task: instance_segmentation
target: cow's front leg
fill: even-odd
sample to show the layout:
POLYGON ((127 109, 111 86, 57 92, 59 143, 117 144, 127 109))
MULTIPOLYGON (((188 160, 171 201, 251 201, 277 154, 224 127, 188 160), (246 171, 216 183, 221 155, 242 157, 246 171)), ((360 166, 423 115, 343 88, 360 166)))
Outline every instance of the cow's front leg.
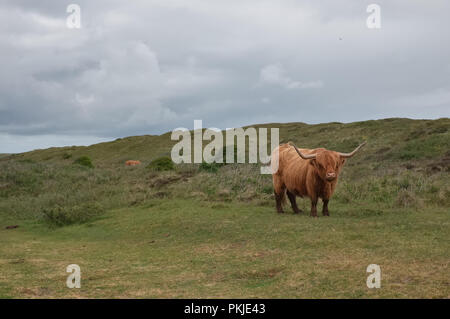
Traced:
POLYGON ((323 199, 323 208, 322 210, 323 216, 329 216, 328 205, 329 199, 323 199))
POLYGON ((313 217, 317 217, 317 206, 318 198, 311 198, 311 212, 310 216, 313 217))

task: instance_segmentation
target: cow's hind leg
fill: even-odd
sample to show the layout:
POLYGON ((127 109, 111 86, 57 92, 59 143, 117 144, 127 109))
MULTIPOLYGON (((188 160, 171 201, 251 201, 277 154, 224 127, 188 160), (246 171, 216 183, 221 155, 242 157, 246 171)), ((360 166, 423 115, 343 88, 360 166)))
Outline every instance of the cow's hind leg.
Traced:
POLYGON ((329 216, 328 205, 329 200, 327 199, 323 199, 323 208, 322 210, 323 216, 329 216))
POLYGON ((318 198, 311 198, 311 211, 310 216, 313 217, 317 217, 317 206, 318 198))
POLYGON ((276 204, 276 209, 278 213, 284 213, 282 206, 282 203, 284 199, 284 190, 280 193, 274 192, 275 196, 276 204))
POLYGON ((288 189, 287 191, 287 195, 291 204, 293 210, 295 214, 301 213, 302 212, 298 207, 296 203, 296 195, 291 192, 288 189))
POLYGON ((276 209, 278 213, 284 213, 282 206, 282 204, 285 198, 285 192, 286 188, 280 177, 276 174, 274 174, 273 177, 273 184, 275 197, 276 203, 276 209))

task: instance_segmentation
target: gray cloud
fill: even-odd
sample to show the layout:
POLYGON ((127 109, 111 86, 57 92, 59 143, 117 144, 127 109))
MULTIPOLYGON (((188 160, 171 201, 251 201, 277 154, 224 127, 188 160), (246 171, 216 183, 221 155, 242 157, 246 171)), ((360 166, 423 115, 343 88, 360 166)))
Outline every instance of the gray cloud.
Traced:
POLYGON ((302 82, 291 79, 286 73, 282 65, 278 64, 272 64, 268 65, 261 69, 260 74, 260 84, 265 85, 263 84, 277 85, 283 87, 287 89, 298 89, 315 88, 319 88, 323 86, 322 81, 302 82))
POLYGON ((366 27, 366 7, 373 1, 281 1, 199 1, 163 0, 126 2, 122 1, 79 1, 82 17, 82 29, 67 29, 66 24, 66 4, 54 1, 11 1, 0 4, 2 68, 0 75, 0 152, 14 152, 47 146, 51 141, 56 145, 89 143, 129 135, 162 133, 181 126, 192 128, 194 119, 203 119, 203 125, 222 128, 268 122, 299 121, 313 123, 331 121, 346 122, 396 116, 418 118, 448 117, 450 108, 450 23, 446 16, 450 9, 449 1, 377 1, 381 8, 382 28, 374 31, 366 27))

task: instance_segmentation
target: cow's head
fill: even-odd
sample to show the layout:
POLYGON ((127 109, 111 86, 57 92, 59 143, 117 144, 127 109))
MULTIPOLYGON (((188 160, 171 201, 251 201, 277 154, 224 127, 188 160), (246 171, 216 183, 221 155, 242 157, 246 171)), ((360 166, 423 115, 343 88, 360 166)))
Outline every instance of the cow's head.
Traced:
POLYGON ((354 150, 350 153, 343 153, 327 150, 322 150, 314 154, 305 154, 301 153, 299 149, 295 145, 291 144, 295 149, 298 154, 302 159, 309 160, 311 165, 315 167, 320 178, 325 181, 331 182, 337 178, 344 163, 346 159, 351 157, 358 152, 360 148, 364 146, 367 143, 365 142, 360 145, 354 150))

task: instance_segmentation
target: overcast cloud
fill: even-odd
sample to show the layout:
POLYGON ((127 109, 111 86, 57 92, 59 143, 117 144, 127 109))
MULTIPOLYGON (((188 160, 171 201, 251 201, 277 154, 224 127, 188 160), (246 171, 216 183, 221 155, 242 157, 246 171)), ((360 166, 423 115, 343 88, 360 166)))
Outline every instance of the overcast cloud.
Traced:
POLYGON ((260 123, 297 121, 311 123, 335 121, 348 122, 389 117, 432 118, 448 117, 450 113, 450 2, 445 0, 421 1, 406 0, 372 1, 337 0, 321 1, 210 0, 100 1, 27 1, 9 0, 0 3, 0 44, 1 60, 0 83, 0 153, 17 152, 52 146, 89 144, 131 135, 160 134, 178 127, 192 128, 194 119, 202 119, 205 127, 225 128, 260 123), (81 29, 66 28, 66 6, 75 2, 81 6, 81 29), (368 29, 366 8, 372 2, 381 6, 381 29, 368 29))

